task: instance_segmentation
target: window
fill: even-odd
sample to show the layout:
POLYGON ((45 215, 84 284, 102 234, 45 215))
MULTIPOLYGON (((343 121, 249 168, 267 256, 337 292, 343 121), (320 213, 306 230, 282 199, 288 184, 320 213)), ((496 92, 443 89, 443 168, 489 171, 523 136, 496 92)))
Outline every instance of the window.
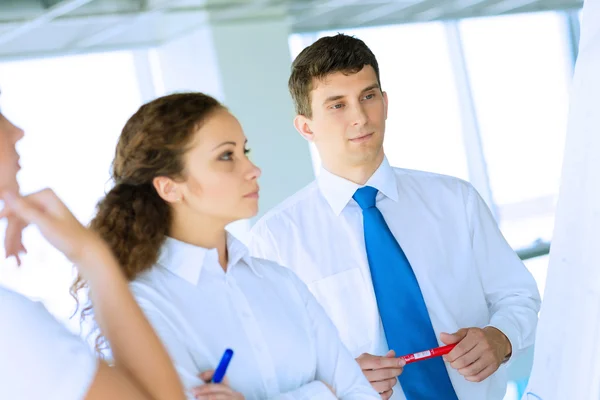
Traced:
MULTIPOLYGON (((361 38, 372 50, 378 59, 383 90, 388 93, 389 105, 385 142, 384 144, 389 161, 393 166, 423 170, 456 176, 465 179, 469 178, 461 131, 461 124, 455 85, 443 25, 439 23, 418 24, 390 26, 345 30, 341 32, 361 38)), ((307 40, 303 42, 295 35, 291 35, 290 44, 293 58, 310 42, 311 36, 306 36, 307 40)), ((317 37, 331 35, 338 32, 318 32, 317 37)), ((315 164, 319 167, 318 153, 312 152, 316 160, 315 164)))
MULTIPOLYGON (((2 109, 6 116, 25 130, 25 137, 19 145, 23 169, 19 177, 23 193, 28 193, 51 186, 82 222, 87 223, 93 215, 96 202, 104 194, 117 139, 126 120, 141 105, 133 61, 130 52, 111 53, 0 63, 0 80, 2 109)), ((4 267, 0 270, 0 283, 41 301, 60 319, 66 322, 74 310, 74 302, 67 292, 74 276, 69 262, 48 244, 34 228, 28 228, 23 238, 29 253, 24 259, 24 268, 4 267)), ((77 321, 72 320, 68 323, 74 329, 78 328, 77 321)), ((3 241, 4 228, 0 234, 3 241)))
POLYGON ((470 78, 494 200, 498 206, 501 229, 514 248, 526 247, 538 239, 551 240, 555 207, 559 186, 568 108, 568 87, 571 70, 566 31, 561 15, 557 13, 539 13, 464 20, 460 23, 466 61, 470 78))

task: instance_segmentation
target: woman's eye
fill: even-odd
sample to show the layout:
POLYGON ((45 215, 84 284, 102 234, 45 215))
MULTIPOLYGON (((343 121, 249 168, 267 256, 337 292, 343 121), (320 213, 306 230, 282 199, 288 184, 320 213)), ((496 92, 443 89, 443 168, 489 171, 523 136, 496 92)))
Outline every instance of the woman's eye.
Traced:
POLYGON ((230 151, 223 154, 220 158, 220 160, 229 161, 232 159, 233 154, 234 153, 230 151))

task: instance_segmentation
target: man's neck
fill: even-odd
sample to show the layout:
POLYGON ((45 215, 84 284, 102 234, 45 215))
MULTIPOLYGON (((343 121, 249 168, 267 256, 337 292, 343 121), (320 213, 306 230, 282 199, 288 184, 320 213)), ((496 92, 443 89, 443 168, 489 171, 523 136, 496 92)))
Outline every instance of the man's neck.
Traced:
POLYGON ((365 185, 381 165, 384 159, 384 154, 382 151, 381 154, 375 161, 359 165, 351 166, 338 164, 330 165, 325 163, 323 164, 326 170, 335 175, 360 185, 365 185))

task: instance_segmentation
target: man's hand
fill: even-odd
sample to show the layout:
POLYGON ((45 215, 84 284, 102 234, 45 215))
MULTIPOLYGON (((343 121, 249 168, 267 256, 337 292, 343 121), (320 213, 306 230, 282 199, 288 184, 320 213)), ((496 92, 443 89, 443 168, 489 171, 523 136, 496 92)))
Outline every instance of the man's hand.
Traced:
POLYGON ((449 353, 443 357, 447 362, 470 382, 480 382, 484 380, 494 373, 505 359, 511 354, 512 350, 510 342, 506 336, 499 330, 493 327, 486 327, 482 329, 478 328, 464 328, 453 334, 442 333, 440 337, 445 344, 451 344, 458 343, 456 347, 449 353))
POLYGON ((355 360, 359 363, 364 374, 371 384, 374 389, 380 394, 382 399, 386 400, 390 398, 393 392, 392 388, 396 384, 398 376, 402 373, 405 362, 402 358, 396 358, 393 349, 384 356, 376 356, 364 353, 355 360))

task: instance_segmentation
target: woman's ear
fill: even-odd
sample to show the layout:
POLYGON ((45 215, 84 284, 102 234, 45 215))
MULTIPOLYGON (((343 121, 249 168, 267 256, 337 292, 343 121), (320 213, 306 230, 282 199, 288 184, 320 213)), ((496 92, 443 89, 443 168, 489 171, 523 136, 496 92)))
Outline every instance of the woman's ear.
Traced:
POLYGON ((153 178, 153 185, 157 192, 160 197, 165 201, 172 204, 180 202, 182 198, 181 188, 179 184, 168 177, 161 176, 153 178))

